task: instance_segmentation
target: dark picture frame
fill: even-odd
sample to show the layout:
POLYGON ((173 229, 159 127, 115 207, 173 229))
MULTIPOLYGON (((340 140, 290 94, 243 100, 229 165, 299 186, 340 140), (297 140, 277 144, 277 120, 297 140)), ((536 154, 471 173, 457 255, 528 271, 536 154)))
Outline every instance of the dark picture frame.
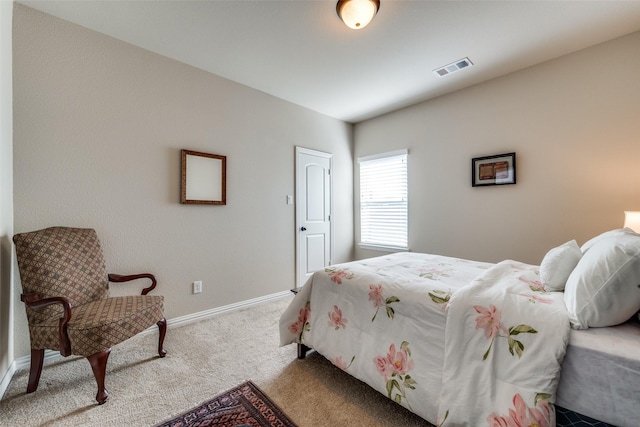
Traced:
POLYGON ((218 155, 182 149, 181 152, 181 204, 226 205, 226 156, 218 155))
POLYGON ((472 158, 472 187, 499 185, 503 185, 516 184, 516 152, 488 156, 472 158))

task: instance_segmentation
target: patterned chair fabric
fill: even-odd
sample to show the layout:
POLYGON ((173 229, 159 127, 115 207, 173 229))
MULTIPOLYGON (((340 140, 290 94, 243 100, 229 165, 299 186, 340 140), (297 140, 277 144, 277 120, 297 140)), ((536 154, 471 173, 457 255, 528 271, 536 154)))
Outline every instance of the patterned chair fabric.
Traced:
MULTIPOLYGON (((103 298, 74 308, 72 317, 68 325, 68 334, 71 345, 71 351, 73 355, 87 356, 104 351, 119 343, 124 341, 153 325, 163 318, 163 296, 124 296, 123 297, 103 298)), ((30 325, 31 348, 38 349, 61 349, 58 336, 60 315, 38 324, 30 325)))
MULTIPOLYGON (((153 286, 143 291, 143 295, 115 297, 109 297, 109 280, 101 247, 96 232, 92 229, 60 227, 50 227, 42 230, 14 235, 14 239, 24 297, 28 295, 37 300, 62 297, 67 299, 71 307, 71 317, 65 327, 71 354, 89 357, 105 352, 104 365, 111 347, 156 324, 161 328, 159 351, 161 358, 166 352, 162 347, 166 325, 163 312, 164 297, 145 294, 155 286, 155 279, 151 274, 137 275, 152 278, 153 286)), ((37 308, 27 303, 26 310, 29 325, 33 364, 33 352, 47 349, 63 351, 65 337, 61 331, 61 319, 64 315, 63 305, 59 303, 37 308)), ((137 277, 117 276, 127 281, 137 277)), ((34 380, 36 389, 40 372, 34 380)))
MULTIPOLYGON (((16 246, 23 294, 36 293, 42 298, 66 296, 73 308, 108 296, 109 286, 104 258, 96 232, 91 229, 83 229, 59 227, 51 227, 43 230, 15 235, 13 239, 16 246)), ((62 306, 54 305, 41 310, 26 308, 29 325, 36 325, 46 321, 52 317, 60 317, 62 313, 62 306)))

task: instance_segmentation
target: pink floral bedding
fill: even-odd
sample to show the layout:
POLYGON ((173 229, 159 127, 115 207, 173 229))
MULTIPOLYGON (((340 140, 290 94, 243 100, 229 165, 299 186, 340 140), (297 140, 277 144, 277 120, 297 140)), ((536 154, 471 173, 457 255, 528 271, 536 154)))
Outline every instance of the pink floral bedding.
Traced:
POLYGON ((529 421, 545 426, 555 426, 554 400, 560 366, 568 340, 569 323, 561 293, 545 293, 538 279, 537 267, 509 260, 495 265, 441 256, 412 253, 399 253, 370 259, 332 266, 315 274, 300 291, 280 319, 281 345, 297 342, 313 348, 340 368, 434 424, 445 426, 503 426, 530 425, 529 421))
POLYGON ((538 267, 512 261, 504 261, 492 267, 479 277, 452 295, 447 308, 447 321, 443 370, 443 386, 440 398, 439 419, 445 425, 532 426, 555 427, 555 412, 553 405, 558 384, 561 364, 569 341, 570 326, 562 292, 545 292, 538 278, 538 267))

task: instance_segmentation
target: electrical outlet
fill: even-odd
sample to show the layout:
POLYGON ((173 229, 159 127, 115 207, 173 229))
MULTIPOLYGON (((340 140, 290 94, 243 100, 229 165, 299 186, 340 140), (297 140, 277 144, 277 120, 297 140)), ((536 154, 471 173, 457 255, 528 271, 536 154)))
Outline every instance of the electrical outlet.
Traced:
POLYGON ((202 292, 202 281, 194 281, 193 284, 193 294, 200 293, 202 292))

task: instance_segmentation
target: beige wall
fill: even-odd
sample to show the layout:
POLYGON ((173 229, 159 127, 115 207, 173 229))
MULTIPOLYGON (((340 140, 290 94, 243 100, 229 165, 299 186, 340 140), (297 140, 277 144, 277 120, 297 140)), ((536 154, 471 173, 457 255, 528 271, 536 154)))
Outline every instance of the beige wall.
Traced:
MULTIPOLYGON (((640 31, 491 81, 356 125, 354 158, 401 148, 409 148, 409 246, 412 251, 434 253, 494 262, 508 258, 537 264, 551 247, 575 238, 580 243, 599 232, 623 226, 623 210, 640 210, 640 31), (517 152, 517 185, 471 188, 471 158, 512 151, 517 152)), ((357 249, 357 258, 381 254, 357 249)), ((356 239, 359 240, 359 226, 356 215, 356 239)))
POLYGON ((12 285, 14 260, 11 239, 13 232, 13 204, 12 131, 13 127, 12 104, 12 18, 13 2, 0 1, 0 395, 3 389, 1 385, 9 380, 9 369, 13 359, 13 289, 12 285))
MULTIPOLYGON (((335 261, 350 261, 353 251, 352 126, 183 64, 16 4, 14 11, 14 159, 15 233, 56 225, 95 227, 103 244, 109 272, 130 273, 150 271, 159 279, 158 292, 166 296, 166 314, 169 319, 279 292, 295 287, 294 206, 286 204, 286 195, 294 195, 294 146, 300 146, 334 153, 335 261), (180 148, 227 155, 227 206, 180 205, 180 148), (203 294, 191 295, 191 281, 203 280, 203 294)), ((16 336, 16 357, 28 354, 28 337, 22 333, 16 336)), ((21 306, 15 322, 24 330, 24 313, 21 306)))

